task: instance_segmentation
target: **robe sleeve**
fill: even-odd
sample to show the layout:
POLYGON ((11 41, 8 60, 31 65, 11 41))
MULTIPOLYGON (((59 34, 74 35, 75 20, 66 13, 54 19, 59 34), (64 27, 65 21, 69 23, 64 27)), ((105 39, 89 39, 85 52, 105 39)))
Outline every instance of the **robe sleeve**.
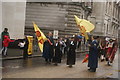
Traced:
POLYGON ((9 42, 14 42, 15 40, 8 39, 9 42))

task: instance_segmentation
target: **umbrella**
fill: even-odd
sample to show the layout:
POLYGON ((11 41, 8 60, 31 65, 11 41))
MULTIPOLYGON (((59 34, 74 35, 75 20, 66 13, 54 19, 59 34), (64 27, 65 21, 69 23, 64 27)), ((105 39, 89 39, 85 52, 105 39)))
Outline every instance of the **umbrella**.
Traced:
POLYGON ((82 39, 82 36, 78 35, 78 38, 82 39))

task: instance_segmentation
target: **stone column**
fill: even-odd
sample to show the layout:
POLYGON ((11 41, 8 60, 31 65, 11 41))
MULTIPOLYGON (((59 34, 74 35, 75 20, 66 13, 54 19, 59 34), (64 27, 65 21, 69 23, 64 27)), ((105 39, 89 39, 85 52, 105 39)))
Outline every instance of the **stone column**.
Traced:
MULTIPOLYGON (((2 31, 2 4, 1 0, 0 1, 0 36, 2 31)), ((2 79, 2 60, 0 60, 0 79, 2 79)), ((0 51, 2 47, 1 43, 2 44, 1 36, 0 37, 0 51)), ((1 59, 1 54, 0 57, 1 59)))
MULTIPOLYGON (((2 1, 0 0, 0 35, 1 35, 2 29, 2 1)), ((0 49, 1 47, 1 36, 0 37, 0 49)))
POLYGON ((19 38, 19 39, 24 37, 24 33, 25 23, 25 18, 26 6, 26 2, 2 2, 2 19, 3 23, 2 21, 3 26, 2 31, 4 28, 8 28, 8 30, 10 34, 10 38, 15 39, 15 38, 19 38))

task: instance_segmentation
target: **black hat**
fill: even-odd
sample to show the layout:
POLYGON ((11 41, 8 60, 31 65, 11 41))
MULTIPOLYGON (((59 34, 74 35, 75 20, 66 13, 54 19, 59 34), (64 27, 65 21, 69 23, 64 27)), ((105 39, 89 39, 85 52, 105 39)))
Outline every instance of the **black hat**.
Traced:
POLYGON ((94 39, 98 39, 98 37, 97 36, 93 36, 94 39))
POLYGON ((8 30, 8 28, 4 28, 4 30, 8 30))
POLYGON ((59 40, 56 38, 54 38, 54 40, 59 40))

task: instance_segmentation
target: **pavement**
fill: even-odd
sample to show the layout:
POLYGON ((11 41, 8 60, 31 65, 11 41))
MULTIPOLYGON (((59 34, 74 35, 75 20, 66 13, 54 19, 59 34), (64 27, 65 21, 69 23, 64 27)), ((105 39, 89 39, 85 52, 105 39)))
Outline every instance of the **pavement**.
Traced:
MULTIPOLYGON (((0 57, 0 59, 5 60, 9 60, 18 59, 22 59, 23 58, 22 53, 23 51, 20 49, 16 49, 8 48, 7 55, 6 57, 0 57)), ((81 49, 79 48, 76 49, 76 53, 80 54, 78 53, 84 53, 89 51, 88 48, 84 47, 86 46, 84 45, 83 44, 81 49)), ((30 58, 37 57, 41 57, 42 55, 39 49, 38 48, 36 53, 33 49, 33 52, 31 56, 28 57, 30 58)), ((1 53, 0 56, 2 56, 1 53)))
POLYGON ((114 64, 113 62, 112 66, 108 66, 106 65, 106 61, 102 62, 99 61, 99 66, 97 70, 97 72, 93 73, 94 72, 90 72, 86 69, 88 69, 87 64, 88 63, 82 63, 82 61, 85 56, 83 56, 87 53, 79 54, 77 54, 77 58, 76 65, 73 66, 73 68, 69 68, 66 64, 66 58, 63 59, 61 64, 57 65, 59 66, 55 66, 52 64, 46 64, 43 58, 42 57, 30 58, 26 60, 19 59, 11 60, 3 60, 2 67, 2 77, 5 78, 106 78, 104 79, 118 78, 118 74, 120 73, 120 69, 118 67, 119 63, 118 61, 118 57, 120 57, 119 51, 118 51, 115 57, 114 64))

